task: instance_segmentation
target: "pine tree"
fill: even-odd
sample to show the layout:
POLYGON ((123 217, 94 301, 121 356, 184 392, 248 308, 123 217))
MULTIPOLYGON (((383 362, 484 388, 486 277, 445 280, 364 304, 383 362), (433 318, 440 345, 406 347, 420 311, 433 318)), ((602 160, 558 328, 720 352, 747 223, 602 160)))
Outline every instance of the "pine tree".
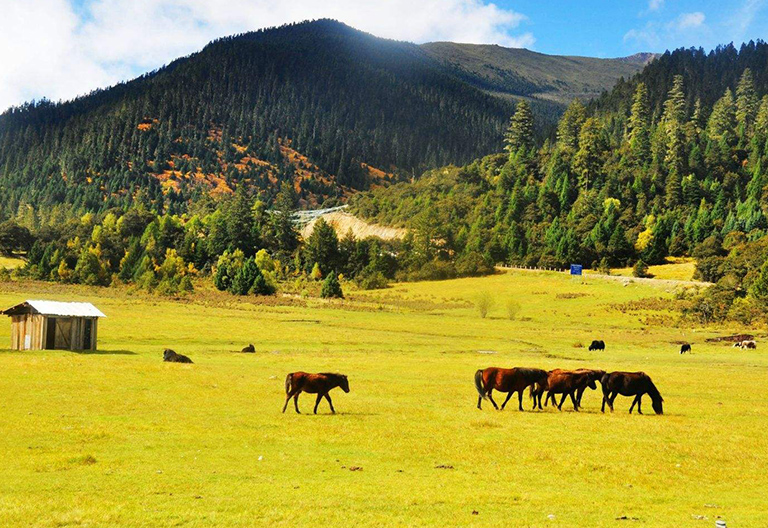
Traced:
POLYGON ((521 150, 528 151, 532 149, 534 144, 533 117, 529 104, 525 101, 521 101, 517 103, 515 112, 510 121, 510 124, 505 135, 505 149, 511 154, 516 153, 521 150))
POLYGON ((735 135, 735 111, 733 95, 730 89, 726 89, 725 94, 715 103, 707 125, 707 134, 710 139, 717 142, 731 143, 735 135))
POLYGON ((650 155, 650 137, 649 133, 650 115, 650 111, 648 99, 648 92, 644 83, 639 83, 635 92, 628 125, 629 131, 630 148, 634 159, 637 163, 644 164, 649 161, 650 155))
POLYGON ((578 174, 580 187, 586 190, 592 185, 594 185, 602 167, 602 157, 605 147, 602 135, 603 130, 601 125, 595 117, 590 117, 584 123, 580 131, 579 138, 579 149, 574 158, 574 170, 578 174))
POLYGON ((578 149, 578 138, 580 130, 586 118, 586 109, 579 99, 575 99, 568 107, 559 121, 557 131, 557 140, 560 148, 567 149, 574 152, 578 149))
POLYGON ((756 94, 753 77, 750 68, 744 70, 737 87, 736 92, 736 107, 735 116, 740 138, 743 138, 751 135, 755 118, 757 114, 759 105, 759 101, 756 94))

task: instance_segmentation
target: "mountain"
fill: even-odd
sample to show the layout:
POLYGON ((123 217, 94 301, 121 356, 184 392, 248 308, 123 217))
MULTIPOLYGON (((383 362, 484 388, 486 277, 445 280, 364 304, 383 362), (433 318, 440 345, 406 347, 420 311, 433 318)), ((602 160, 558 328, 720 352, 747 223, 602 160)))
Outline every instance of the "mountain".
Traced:
POLYGON ((428 171, 416 181, 404 182, 358 194, 350 200, 350 212, 377 224, 410 228, 418 245, 418 254, 446 262, 479 261, 547 267, 564 267, 573 262, 604 269, 638 263, 662 263, 667 256, 697 257, 699 277, 712 282, 720 281, 731 297, 744 295, 761 275, 760 298, 768 305, 768 266, 764 266, 768 231, 768 72, 768 44, 759 40, 737 48, 723 45, 708 53, 695 49, 679 49, 659 57, 637 75, 587 105, 574 101, 559 120, 557 139, 537 147, 531 139, 530 114, 514 115, 510 126, 506 152, 488 156, 461 167, 446 167, 428 171))
POLYGON ((446 42, 436 42, 422 45, 423 49, 461 79, 495 95, 524 96, 567 104, 575 98, 587 99, 595 97, 612 88, 620 78, 628 79, 655 58, 655 54, 645 53, 614 59, 547 55, 524 49, 506 48, 496 45, 475 45, 446 42))
MULTIPOLYGON (((525 51, 491 47, 494 67, 487 66, 473 76, 469 74, 482 59, 465 51, 475 47, 456 44, 460 57, 447 62, 444 43, 424 46, 378 38, 329 19, 278 27, 219 39, 198 52, 136 79, 65 103, 38 102, 11 109, 0 116, 0 218, 17 214, 21 205, 39 208, 64 203, 74 211, 102 211, 140 201, 153 210, 183 212, 189 203, 207 195, 228 194, 240 186, 270 203, 284 180, 292 183, 303 207, 342 202, 353 192, 419 173, 426 168, 467 161, 500 148, 502 133, 515 106, 509 96, 564 98, 567 91, 593 93, 601 83, 640 67, 640 61, 606 62, 599 59, 554 58, 525 51), (599 81, 586 83, 591 67, 599 81), (488 71, 502 71, 495 81, 488 71), (559 73, 569 77, 558 83, 559 73)), ((562 110, 559 104, 542 100, 534 109, 540 119, 556 117, 562 110)))

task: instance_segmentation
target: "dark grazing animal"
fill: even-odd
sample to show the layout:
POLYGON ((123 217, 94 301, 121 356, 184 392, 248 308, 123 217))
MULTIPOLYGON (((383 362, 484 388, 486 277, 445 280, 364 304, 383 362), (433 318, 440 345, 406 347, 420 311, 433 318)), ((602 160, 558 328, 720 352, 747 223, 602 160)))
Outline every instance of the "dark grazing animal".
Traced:
POLYGON ((293 397, 296 412, 300 413, 298 405, 298 397, 301 392, 305 392, 318 395, 316 401, 314 408, 314 414, 317 414, 317 408, 323 396, 328 402, 332 413, 336 414, 328 391, 336 387, 340 387, 346 394, 350 392, 348 380, 347 376, 339 373, 318 373, 294 372, 288 374, 285 381, 286 400, 282 412, 284 413, 287 407, 289 400, 293 397))
POLYGON ((604 412, 606 402, 613 413, 614 407, 613 403, 618 394, 625 396, 636 396, 629 411, 631 415, 634 406, 637 405, 638 414, 642 414, 641 407, 641 400, 643 395, 648 394, 652 401, 652 406, 656 414, 663 414, 663 398, 649 376, 643 372, 611 372, 604 375, 601 381, 603 393, 603 401, 601 411, 604 412))
POLYGON ((605 350, 605 344, 603 340, 593 340, 589 347, 589 351, 601 350, 605 350))
POLYGON ((255 348, 253 344, 249 344, 248 346, 244 347, 241 351, 241 352, 246 353, 253 353, 255 352, 255 348))
MULTIPOLYGON (((596 387, 596 375, 591 371, 586 370, 580 371, 575 371, 559 369, 549 371, 545 387, 548 392, 545 401, 545 407, 551 398, 554 406, 556 403, 555 394, 562 394, 562 398, 557 406, 560 411, 567 396, 571 397, 575 412, 579 410, 580 404, 577 398, 577 392, 582 393, 588 387, 595 391, 596 387)), ((540 409, 540 400, 544 387, 540 387, 535 391, 531 391, 534 398, 534 407, 538 403, 540 409)))
MULTIPOLYGON (((583 372, 588 373, 593 381, 601 381, 602 377, 606 374, 606 371, 597 369, 576 369, 575 372, 579 373, 583 372)), ((580 408, 581 404, 582 397, 588 385, 577 388, 576 399, 577 403, 580 408)), ((597 387, 591 387, 593 390, 597 387)))
POLYGON ((691 345, 688 343, 686 343, 682 345, 680 350, 680 354, 683 354, 687 352, 690 353, 691 351, 691 345))
POLYGON ((186 356, 177 353, 171 349, 165 349, 163 355, 163 361, 167 362, 186 363, 194 363, 191 359, 186 356))
POLYGON ((545 384, 547 379, 547 373, 544 369, 526 368, 515 368, 509 369, 490 367, 483 370, 477 370, 474 377, 475 386, 479 395, 477 408, 481 410, 481 401, 486 398, 490 400, 494 407, 498 410, 498 406, 492 397, 492 391, 495 389, 501 392, 508 392, 507 397, 501 407, 502 411, 515 392, 518 392, 519 404, 519 410, 523 412, 522 400, 525 389, 536 384, 545 384))
POLYGON ((753 340, 745 340, 743 341, 737 342, 732 346, 736 348, 749 349, 756 349, 756 342, 753 340))

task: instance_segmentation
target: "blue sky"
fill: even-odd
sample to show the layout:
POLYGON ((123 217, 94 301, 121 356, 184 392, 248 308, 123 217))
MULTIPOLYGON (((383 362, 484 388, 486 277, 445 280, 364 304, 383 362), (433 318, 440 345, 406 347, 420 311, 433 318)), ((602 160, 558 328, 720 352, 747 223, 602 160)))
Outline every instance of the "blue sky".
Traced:
POLYGON ((617 0, 610 1, 598 0, 564 1, 502 0, 496 3, 502 8, 513 9, 527 17, 518 28, 518 32, 530 32, 535 40, 534 49, 546 53, 609 57, 624 56, 642 51, 660 52, 680 47, 701 46, 709 50, 719 44, 768 37, 768 2, 751 0, 694 1, 690 0, 647 0, 643 1, 617 0))
POLYGON ((720 43, 737 42, 768 36, 768 0, 725 0, 713 1, 671 0, 497 0, 493 2, 486 0, 0 0, 0 110, 33 99, 65 100, 136 76, 198 50, 213 38, 306 19, 334 18, 379 36, 417 42, 441 40, 475 43, 491 43, 512 47, 525 47, 545 53, 610 57, 624 56, 643 51, 660 52, 682 46, 701 46, 709 50, 720 43))

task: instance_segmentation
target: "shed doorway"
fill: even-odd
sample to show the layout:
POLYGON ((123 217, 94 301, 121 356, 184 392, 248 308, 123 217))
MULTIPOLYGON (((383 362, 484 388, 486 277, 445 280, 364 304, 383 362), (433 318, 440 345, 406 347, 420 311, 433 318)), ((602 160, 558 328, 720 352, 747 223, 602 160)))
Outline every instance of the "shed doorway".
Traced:
POLYGON ((55 340, 56 318, 50 316, 47 320, 46 338, 45 349, 51 350, 55 349, 55 340))

